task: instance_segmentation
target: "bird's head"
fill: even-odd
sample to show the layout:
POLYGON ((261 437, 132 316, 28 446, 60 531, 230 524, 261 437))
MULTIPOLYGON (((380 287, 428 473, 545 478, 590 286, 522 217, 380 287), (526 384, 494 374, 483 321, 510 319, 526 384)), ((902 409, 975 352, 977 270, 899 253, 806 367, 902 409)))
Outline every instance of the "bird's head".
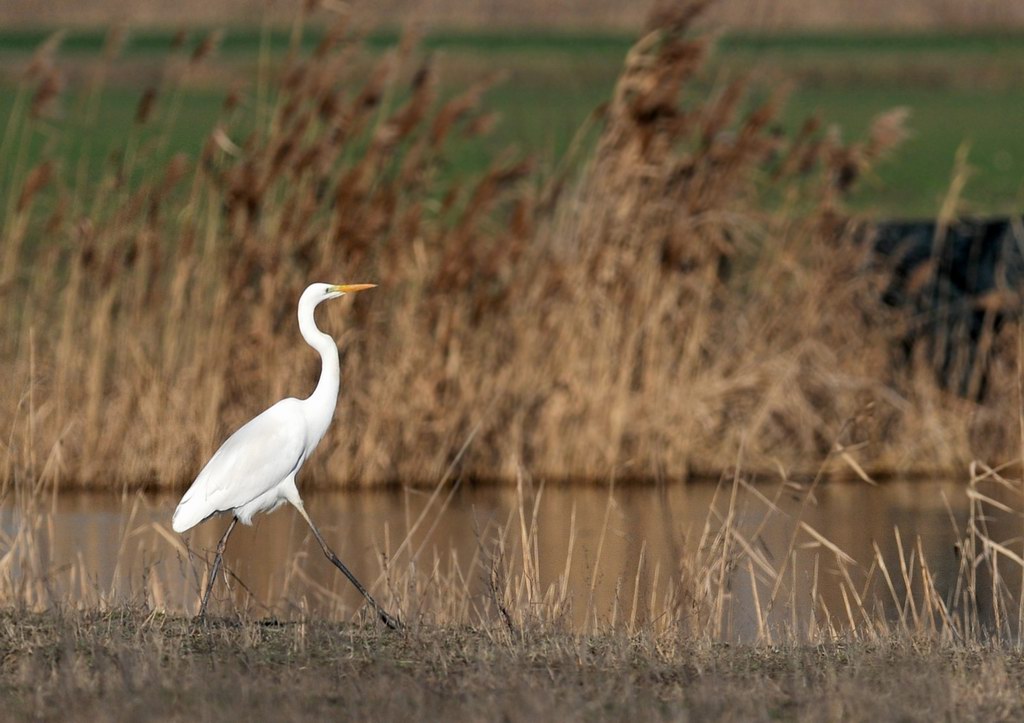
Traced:
POLYGON ((337 285, 322 283, 315 283, 307 287, 303 295, 308 298, 316 304, 329 299, 333 299, 348 294, 375 288, 375 284, 364 283, 358 284, 345 284, 337 285))
POLYGON ((315 319, 315 310, 322 302, 356 292, 374 288, 375 284, 347 284, 337 285, 322 283, 315 283, 308 286, 303 292, 299 299, 297 313, 300 329, 304 339, 312 346, 323 353, 324 345, 329 341, 331 349, 336 349, 333 339, 319 330, 316 326, 315 319))
POLYGON ((370 289, 375 288, 377 284, 363 283, 358 284, 326 285, 326 288, 324 292, 327 299, 337 298, 346 294, 353 293, 370 289))

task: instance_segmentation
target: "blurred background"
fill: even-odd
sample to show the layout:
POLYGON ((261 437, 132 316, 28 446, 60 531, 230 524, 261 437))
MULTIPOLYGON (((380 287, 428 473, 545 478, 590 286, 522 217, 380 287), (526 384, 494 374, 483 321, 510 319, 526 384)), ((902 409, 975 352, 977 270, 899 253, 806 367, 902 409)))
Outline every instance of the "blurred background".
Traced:
MULTIPOLYGON (((709 4, 706 21, 720 27, 761 32, 792 29, 917 31, 926 30, 1005 30, 1024 21, 1024 11, 1010 0, 979 0, 968 5, 950 0, 907 0, 898 4, 878 1, 830 0, 809 4, 795 0, 728 0, 709 4)), ((533 0, 517 3, 438 0, 415 2, 408 0, 386 0, 376 3, 344 2, 322 4, 359 14, 369 25, 390 27, 419 22, 433 29, 466 30, 495 29, 496 25, 512 30, 539 29, 551 30, 596 30, 634 32, 645 22, 653 2, 618 3, 607 0, 560 0, 546 3, 533 0)), ((140 0, 121 7, 101 2, 74 3, 69 0, 56 0, 43 8, 27 0, 12 0, 4 5, 2 19, 7 25, 39 26, 43 24, 93 26, 119 20, 136 25, 222 24, 243 26, 265 18, 276 23, 292 22, 297 4, 288 0, 224 0, 206 3, 190 0, 170 5, 152 0, 140 0)))
MULTIPOLYGON (((1009 212, 1021 201, 1021 140, 1005 117, 1019 111, 1024 10, 1012 0, 985 0, 968 4, 943 0, 798 2, 794 0, 727 0, 708 4, 697 25, 720 36, 712 63, 723 71, 750 73, 756 86, 767 89, 784 83, 790 93, 781 121, 793 128, 812 112, 841 127, 848 137, 858 137, 876 113, 899 104, 912 110, 911 136, 901 149, 899 161, 884 165, 857 193, 857 203, 894 216, 935 214, 948 184, 957 147, 967 143, 969 164, 976 169, 964 199, 975 212, 1009 212)), ((378 50, 393 42, 403 29, 425 33, 424 47, 437 55, 444 85, 453 90, 473 77, 499 70, 508 76, 490 96, 489 107, 503 117, 490 140, 494 148, 514 144, 553 163, 562 156, 584 119, 611 91, 627 49, 643 28, 653 3, 583 2, 451 2, 328 3, 324 6, 346 12, 378 50)), ((76 61, 64 69, 68 93, 81 92, 89 63, 98 61, 107 27, 114 23, 131 31, 119 69, 99 109, 102 130, 115 138, 130 126, 138 91, 150 84, 177 30, 225 30, 218 54, 203 74, 188 81, 189 119, 174 130, 169 148, 193 148, 218 111, 222 94, 256 77, 238 66, 255 65, 261 47, 283 53, 300 3, 266 0, 168 3, 34 2, 12 0, 0 8, 2 109, 9 109, 13 88, 27 56, 55 28, 68 30, 61 54, 76 61)), ((304 42, 311 48, 332 18, 330 10, 311 14, 304 42)), ((468 148, 459 151, 457 162, 481 167, 485 153, 468 148)), ((103 154, 109 145, 101 136, 90 143, 93 154, 103 154)))
MULTIPOLYGON (((543 609, 583 626, 624 619, 623 585, 633 591, 631 622, 684 618, 719 637, 763 637, 771 620, 806 632, 854 623, 848 592, 864 619, 905 620, 908 603, 996 622, 1019 584, 1020 568, 990 574, 991 592, 956 598, 980 573, 962 550, 1016 547, 1021 441, 1019 284, 1024 278, 1020 211, 1024 198, 1024 6, 1010 0, 615 2, 609 0, 376 2, 219 0, 132 3, 8 0, 0 6, 0 567, 3 598, 41 607, 66 597, 83 606, 134 596, 158 607, 191 611, 222 522, 209 522, 182 541, 168 531, 179 494, 230 431, 277 399, 313 389, 319 362, 295 332, 294 304, 306 282, 377 282, 380 288, 318 312, 344 351, 344 383, 334 426, 301 475, 313 515, 355 571, 365 570, 387 604, 450 622, 496 613, 502 594, 520 617, 543 609)), ((224 605, 238 611, 347 617, 360 601, 321 559, 289 509, 233 537, 224 605)))

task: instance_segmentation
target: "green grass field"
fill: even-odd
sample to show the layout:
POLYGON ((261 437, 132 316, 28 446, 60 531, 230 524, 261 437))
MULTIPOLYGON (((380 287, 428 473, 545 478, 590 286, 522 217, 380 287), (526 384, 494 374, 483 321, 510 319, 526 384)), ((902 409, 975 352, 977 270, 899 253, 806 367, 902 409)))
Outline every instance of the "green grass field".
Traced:
MULTIPOLYGON (((767 90, 782 82, 792 89, 783 124, 794 127, 811 112, 842 128, 846 139, 859 137, 875 114, 897 105, 910 107, 912 136, 899 153, 864 184, 854 198, 859 207, 888 215, 927 215, 935 213, 949 183, 957 147, 967 142, 973 174, 965 195, 965 210, 981 213, 1014 211, 1023 202, 1024 139, 1015 125, 1024 79, 1017 71, 1024 62, 1024 37, 987 35, 808 36, 724 37, 719 42, 708 88, 735 74, 750 73, 751 82, 767 90)), ((626 36, 537 34, 439 35, 424 38, 423 49, 437 57, 444 91, 451 92, 492 70, 506 73, 504 81, 488 95, 488 104, 502 119, 490 138, 456 148, 452 160, 459 170, 480 170, 496 150, 511 146, 550 165, 557 162, 590 112, 608 96, 631 40, 626 36)), ((230 70, 187 90, 167 151, 195 152, 217 115, 226 89, 225 76, 253 79, 260 48, 279 58, 291 43, 288 33, 237 29, 226 33, 216 59, 230 70)), ((171 34, 151 31, 130 36, 121 66, 138 66, 137 79, 121 80, 103 93, 97 128, 88 139, 62 140, 86 152, 92 166, 101 162, 129 131, 142 88, 171 48, 171 34)), ((0 118, 6 118, 14 101, 16 73, 46 34, 43 30, 0 33, 0 118)), ((61 56, 76 61, 98 57, 104 41, 101 32, 75 32, 64 39, 61 56)), ((56 124, 76 123, 78 86, 70 82, 56 124)), ((366 41, 378 50, 396 42, 395 34, 378 34, 366 41)), ((321 36, 316 31, 305 34, 302 45, 312 48, 321 36)))

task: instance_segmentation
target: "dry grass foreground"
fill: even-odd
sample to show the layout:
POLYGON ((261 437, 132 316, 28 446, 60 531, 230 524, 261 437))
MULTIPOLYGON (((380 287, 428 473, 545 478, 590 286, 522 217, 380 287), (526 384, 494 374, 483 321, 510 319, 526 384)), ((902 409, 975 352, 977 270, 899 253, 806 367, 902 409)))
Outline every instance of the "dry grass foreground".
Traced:
MULTIPOLYGON (((413 553, 404 541, 383 563, 376 595, 407 622, 402 632, 390 632, 364 612, 352 622, 353 611, 339 600, 333 614, 312 618, 299 597, 288 620, 256 619, 246 611, 199 624, 161 604, 161 592, 182 581, 183 572, 153 549, 154 566, 125 586, 99 590, 84 565, 54 570, 45 552, 59 532, 46 512, 47 497, 20 489, 19 523, 0 558, 0 691, 10 716, 85 719, 232 717, 250 708, 282 720, 314 716, 388 720, 419 717, 425 709, 443 719, 676 720, 682 717, 769 720, 780 718, 846 720, 1017 719, 1021 712, 1024 557, 1017 553, 1021 483, 979 466, 967 486, 970 514, 953 548, 960 565, 952 577, 932 566, 921 539, 895 532, 899 558, 892 560, 875 545, 876 558, 858 563, 800 517, 819 489, 819 480, 801 490, 800 512, 782 516, 776 505, 781 495, 795 493, 793 484, 780 485, 770 498, 738 475, 720 486, 701 536, 681 542, 677 569, 651 570, 640 560, 633 579, 623 578, 612 610, 596 609, 569 583, 576 515, 570 517, 564 574, 550 581, 542 577, 536 503, 524 495, 503 526, 480 531, 480 551, 466 564, 413 553), (790 530, 787 548, 768 550, 761 536, 767 525, 784 525, 790 530), (741 614, 757 623, 738 643, 733 621, 741 614), (573 627, 570 614, 577 605, 586 611, 583 627, 573 627), (813 560, 813 575, 797 574, 798 561, 813 560), (763 503, 764 516, 751 516, 751 500, 763 503), (1009 540, 994 532, 1011 519, 1009 540), (486 580, 486 590, 474 592, 473 579, 486 580)), ((138 529, 125 526, 121 548, 142 544, 138 529)), ((443 503, 423 515, 424 525, 444 512, 443 503)), ((593 562, 595 579, 603 562, 600 542, 593 562)))
MULTIPOLYGON (((575 506, 558 530, 567 545, 541 544, 552 537, 537 517, 544 488, 530 491, 521 483, 505 518, 473 523, 477 549, 460 551, 430 538, 458 487, 438 486, 400 539, 386 535, 375 578, 367 564, 359 572, 377 599, 411 628, 501 628, 514 639, 530 631, 681 638, 708 643, 737 642, 765 645, 828 644, 849 640, 883 644, 897 636, 963 646, 986 643, 1019 650, 1024 639, 1024 564, 1018 536, 1022 485, 978 464, 966 486, 967 517, 959 520, 946 499, 953 536, 939 547, 912 530, 893 528, 893 543, 871 539, 872 554, 857 560, 833 540, 827 526, 810 524, 806 514, 821 489, 821 476, 805 487, 781 482, 774 490, 752 484, 739 474, 717 486, 700 530, 670 532, 674 554, 664 562, 644 559, 649 540, 642 537, 636 564, 620 569, 605 539, 622 533, 611 520, 616 501, 610 492, 594 549, 579 544, 579 528, 596 521, 578 520, 575 506), (586 576, 582 581, 572 575, 575 561, 586 560, 586 576), (612 596, 595 595, 598 584, 615 586, 612 596), (783 511, 783 497, 799 497, 783 511)), ((110 611, 128 604, 167 614, 193 613, 210 574, 210 556, 189 548, 160 521, 136 522, 141 494, 124 497, 112 575, 101 576, 83 554, 69 560, 50 559, 63 531, 48 508, 52 497, 31 489, 17 489, 8 531, 0 530, 0 606, 22 612, 63 610, 110 611)), ((268 613, 286 620, 351 620, 355 615, 374 616, 339 575, 321 585, 293 569, 272 587, 247 575, 247 582, 225 565, 214 610, 229 610, 241 620, 268 613), (252 584, 274 595, 253 593, 252 584)), ((299 568, 313 561, 298 550, 293 557, 299 568)))
MULTIPOLYGON (((88 168, 48 115, 62 88, 57 36, 37 52, 0 141, 10 180, 0 236, 2 479, 11 482, 112 488, 185 485, 226 434, 275 400, 311 390, 319 362, 298 337, 293 305, 309 280, 378 282, 380 289, 322 313, 321 325, 339 335, 346 360, 338 421, 304 473, 304 483, 370 485, 398 480, 434 482, 447 471, 510 481, 523 469, 545 478, 676 477, 730 467, 805 472, 827 454, 839 467, 876 472, 962 470, 970 459, 1005 460, 1018 446, 1016 396, 1002 393, 987 410, 941 393, 928 373, 896 371, 890 353, 901 323, 881 303, 862 248, 844 239, 843 194, 904 135, 901 113, 882 115, 864 141, 845 145, 838 131, 812 119, 790 138, 777 125, 783 93, 754 104, 743 80, 707 82, 700 72, 711 45, 688 32, 699 6, 664 15, 628 54, 614 95, 589 129, 599 135, 554 171, 542 173, 515 155, 502 155, 480 179, 446 175, 446 154, 495 120, 480 106, 489 80, 442 104, 436 97, 434 74, 409 37, 366 72, 344 18, 307 58, 292 53, 279 70, 263 69, 251 93, 231 93, 202 150, 164 160, 167 128, 188 115, 177 92, 216 47, 215 34, 193 50, 181 48, 139 103, 136 128, 104 168, 88 168)), ((1016 389, 1014 329, 1007 327, 993 345, 1014 350, 993 370, 993 389, 1016 389)), ((88 128, 106 74, 102 67, 70 113, 88 128)), ((116 64, 119 34, 112 33, 106 58, 116 64)))
POLYGON ((0 689, 7 717, 69 720, 224 719, 249 714, 281 720, 320 718, 363 720, 413 720, 430 711, 430 718, 445 720, 827 720, 1010 720, 1024 716, 1024 672, 1019 653, 988 645, 948 645, 902 637, 875 643, 839 642, 815 646, 731 647, 676 637, 612 634, 585 636, 539 631, 511 637, 499 629, 447 627, 389 633, 379 628, 311 621, 287 623, 216 620, 209 627, 131 607, 103 613, 0 613, 0 689))

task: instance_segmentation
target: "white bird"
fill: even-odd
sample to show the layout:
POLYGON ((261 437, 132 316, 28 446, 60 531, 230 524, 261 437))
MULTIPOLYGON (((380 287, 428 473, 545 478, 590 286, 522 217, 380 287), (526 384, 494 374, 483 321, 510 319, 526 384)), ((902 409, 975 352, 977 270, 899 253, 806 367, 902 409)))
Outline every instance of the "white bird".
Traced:
POLYGON ((183 496, 173 515, 172 526, 175 532, 182 533, 217 513, 232 512, 233 518, 217 547, 213 565, 198 615, 204 615, 228 537, 238 521, 250 526, 254 514, 272 511, 286 502, 292 504, 305 519, 329 560, 340 569, 373 607, 383 622, 394 629, 401 623, 382 608, 328 546, 305 510, 295 483, 296 474, 325 434, 334 414, 340 385, 340 364, 337 346, 333 338, 317 328, 313 311, 322 301, 376 287, 372 284, 332 285, 315 282, 305 289, 298 302, 299 327, 304 340, 320 354, 322 362, 321 376, 314 391, 307 399, 288 398, 278 402, 233 433, 212 457, 183 496))

